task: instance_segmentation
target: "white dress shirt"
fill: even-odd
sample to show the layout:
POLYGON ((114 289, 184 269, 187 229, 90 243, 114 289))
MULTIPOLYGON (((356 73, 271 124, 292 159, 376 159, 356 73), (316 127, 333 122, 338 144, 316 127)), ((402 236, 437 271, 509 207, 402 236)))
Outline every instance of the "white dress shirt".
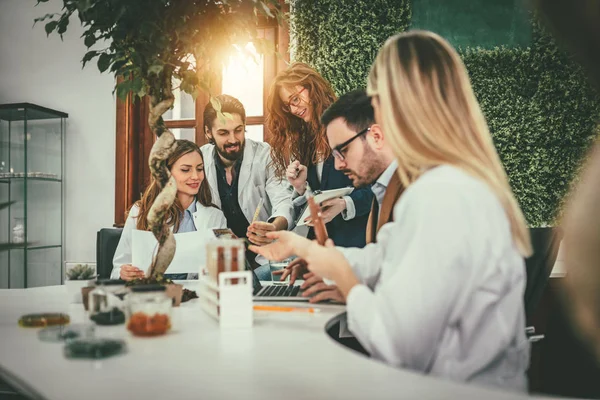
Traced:
POLYGON ((376 244, 367 246, 368 251, 344 252, 363 284, 355 286, 347 296, 347 315, 350 330, 373 357, 396 367, 402 367, 458 381, 472 382, 522 391, 527 389, 526 373, 529 357, 529 344, 526 338, 523 299, 526 277, 524 263, 512 239, 509 223, 503 208, 495 195, 486 184, 455 167, 441 166, 426 172, 404 192, 394 209, 394 223, 385 224, 379 231, 376 244))
MULTIPOLYGON (((259 212, 258 221, 271 221, 280 215, 288 221, 288 229, 293 228, 294 210, 288 189, 289 183, 284 179, 276 177, 270 154, 270 144, 263 142, 256 142, 246 137, 244 148, 243 158, 238 181, 238 199, 241 210, 249 223, 253 220, 254 214, 261 198, 263 199, 263 204, 259 212)), ((218 186, 215 162, 215 146, 211 144, 206 144, 201 147, 203 155, 206 178, 211 189, 213 203, 218 207, 222 207, 218 186)))
MULTIPOLYGON (((132 231, 137 229, 137 220, 139 213, 139 206, 134 205, 130 210, 127 218, 118 244, 113 259, 113 269, 111 272, 111 279, 118 279, 120 276, 120 270, 122 265, 132 264, 132 231)), ((227 222, 222 211, 214 207, 207 207, 196 201, 195 210, 192 214, 194 229, 189 231, 203 231, 212 229, 227 228, 227 222)), ((198 246, 203 246, 205 243, 198 243, 198 246)))
POLYGON ((397 160, 393 160, 392 162, 380 176, 377 180, 372 186, 371 189, 378 203, 379 214, 381 213, 382 205, 383 200, 388 186, 398 166, 397 160))

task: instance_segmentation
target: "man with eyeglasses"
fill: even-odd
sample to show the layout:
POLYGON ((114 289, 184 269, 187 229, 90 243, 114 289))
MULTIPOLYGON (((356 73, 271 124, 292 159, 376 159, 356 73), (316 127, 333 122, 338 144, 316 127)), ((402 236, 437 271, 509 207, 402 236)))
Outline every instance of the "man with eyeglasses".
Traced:
MULTIPOLYGON (((268 231, 287 230, 292 227, 294 212, 287 183, 277 178, 271 164, 270 147, 267 143, 256 142, 245 138, 246 113, 242 103, 237 99, 228 95, 220 95, 215 97, 219 106, 219 114, 211 101, 204 110, 204 130, 209 143, 201 147, 205 165, 205 173, 211 188, 213 202, 222 210, 226 218, 228 227, 240 238, 246 238, 255 245, 262 245, 272 242, 265 236, 268 231)), ((260 280, 271 280, 270 270, 267 261, 260 257, 255 261, 255 253, 247 253, 248 259, 252 264, 260 280)))
MULTIPOLYGON (((335 167, 349 177, 356 188, 370 185, 375 197, 373 201, 366 232, 367 247, 363 248, 339 248, 353 267, 360 265, 359 277, 365 282, 374 284, 378 278, 376 268, 368 269, 369 264, 376 266, 377 253, 376 236, 380 228, 387 223, 393 222, 393 208, 403 191, 403 187, 396 173, 397 165, 393 152, 386 143, 386 138, 381 126, 375 123, 374 112, 371 101, 364 90, 354 90, 342 96, 324 112, 320 121, 326 126, 327 136, 335 161, 335 167)), ((303 285, 305 296, 313 295, 311 302, 327 300, 343 301, 343 298, 335 286, 326 284, 320 277, 308 273, 303 275, 305 279, 303 285)), ((292 283, 305 269, 299 264, 294 270, 290 271, 292 283)))

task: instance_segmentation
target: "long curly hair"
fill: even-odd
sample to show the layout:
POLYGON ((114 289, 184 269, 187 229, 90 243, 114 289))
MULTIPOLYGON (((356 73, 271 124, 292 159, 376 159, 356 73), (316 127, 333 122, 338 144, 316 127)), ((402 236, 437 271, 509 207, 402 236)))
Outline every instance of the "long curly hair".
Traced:
POLYGON ((331 150, 328 144, 325 132, 325 128, 320 121, 320 117, 327 108, 336 101, 336 96, 330 84, 317 72, 305 63, 296 62, 277 75, 270 88, 267 103, 266 125, 271 135, 271 155, 277 176, 281 178, 285 175, 285 170, 291 160, 297 160, 307 166, 324 160, 329 157, 331 150), (309 123, 283 110, 284 105, 279 95, 279 90, 284 87, 294 92, 297 85, 301 86, 307 89, 312 118, 309 123))
MULTIPOLYGON (((137 218, 136 229, 145 231, 149 230, 148 219, 148 213, 154 201, 160 192, 158 184, 153 175, 152 179, 140 200, 135 203, 139 208, 139 212, 137 218)), ((203 155, 197 144, 188 140, 181 140, 176 140, 176 149, 167 160, 167 166, 170 171, 176 161, 185 155, 196 151, 201 157, 204 163, 203 155)), ((168 210, 166 220, 169 225, 172 226, 175 232, 178 230, 184 210, 182 204, 176 196, 175 201, 168 210)), ((200 185, 199 190, 196 196, 196 200, 206 207, 216 207, 212 202, 212 198, 209 185, 205 174, 205 178, 200 185)))

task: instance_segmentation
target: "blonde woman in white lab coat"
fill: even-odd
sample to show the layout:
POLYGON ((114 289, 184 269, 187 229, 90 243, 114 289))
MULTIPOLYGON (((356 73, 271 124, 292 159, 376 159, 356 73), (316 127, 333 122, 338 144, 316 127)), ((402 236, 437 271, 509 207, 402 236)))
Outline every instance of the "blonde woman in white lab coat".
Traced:
MULTIPOLYGON (((214 206, 208 181, 205 179, 203 154, 196 144, 187 140, 176 140, 177 148, 167 160, 167 165, 177 184, 177 199, 167 212, 168 216, 167 221, 175 233, 181 233, 228 227, 226 220, 221 210, 214 206)), ((144 271, 137 266, 132 265, 132 251, 131 246, 133 229, 149 231, 147 216, 149 210, 160 191, 153 177, 141 200, 135 203, 131 208, 115 253, 111 278, 129 280, 144 277, 144 271)))
POLYGON ((346 299, 348 327, 372 357, 392 365, 454 380, 520 391, 527 391, 526 373, 529 357, 529 347, 525 334, 523 295, 526 277, 524 260, 532 251, 525 220, 512 193, 483 116, 472 90, 466 70, 458 54, 444 39, 430 32, 414 31, 391 37, 380 50, 369 75, 368 93, 372 98, 376 120, 381 125, 397 158, 399 176, 406 189, 394 208, 394 223, 382 227, 377 237, 377 254, 367 260, 347 260, 330 240, 324 247, 288 232, 276 232, 269 235, 279 240, 268 246, 251 249, 268 258, 279 259, 294 254, 307 260, 309 270, 322 277, 333 280, 346 299))

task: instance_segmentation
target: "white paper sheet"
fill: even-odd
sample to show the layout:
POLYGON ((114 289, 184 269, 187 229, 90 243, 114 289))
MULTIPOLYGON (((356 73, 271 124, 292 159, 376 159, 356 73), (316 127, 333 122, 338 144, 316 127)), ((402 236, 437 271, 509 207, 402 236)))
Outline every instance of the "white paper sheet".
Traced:
MULTIPOLYGON (((195 274, 201 275, 206 261, 206 243, 215 237, 210 230, 200 232, 191 232, 174 234, 176 242, 176 249, 174 257, 166 272, 168 274, 180 273, 195 274)), ((156 252, 158 243, 153 234, 148 231, 132 230, 132 264, 144 271, 147 272, 151 264, 153 256, 156 252)))

